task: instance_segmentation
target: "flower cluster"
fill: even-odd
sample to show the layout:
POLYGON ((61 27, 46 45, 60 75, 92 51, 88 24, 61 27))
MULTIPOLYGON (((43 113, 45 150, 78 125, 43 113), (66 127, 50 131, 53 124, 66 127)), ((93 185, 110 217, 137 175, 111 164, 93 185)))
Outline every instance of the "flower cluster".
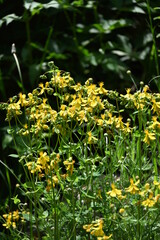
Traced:
POLYGON ((15 229, 17 227, 17 223, 19 222, 24 223, 25 221, 24 214, 29 214, 24 211, 22 212, 18 211, 20 210, 16 210, 12 212, 10 212, 7 214, 3 214, 3 216, 5 223, 3 223, 3 226, 7 229, 11 228, 15 229))
POLYGON ((99 219, 95 221, 90 224, 82 226, 84 227, 82 228, 86 230, 86 232, 90 232, 90 234, 97 237, 97 240, 104 240, 111 239, 112 235, 111 233, 109 236, 106 236, 103 230, 103 226, 104 222, 103 219, 99 219))
MULTIPOLYGON (((160 122, 160 94, 152 94, 148 86, 143 87, 134 94, 128 88, 126 94, 120 94, 115 91, 105 89, 103 82, 96 85, 92 79, 88 79, 85 84, 75 83, 70 74, 54 69, 47 74, 52 74, 50 81, 46 81, 47 75, 43 75, 44 82, 40 83, 38 87, 28 94, 21 93, 16 97, 11 98, 5 107, 7 111, 6 119, 9 123, 11 133, 16 146, 19 159, 26 174, 26 183, 22 184, 21 190, 30 203, 31 212, 34 216, 34 228, 42 234, 46 231, 45 239, 60 239, 59 235, 64 239, 73 235, 75 240, 76 228, 84 235, 88 233, 99 240, 110 239, 118 234, 115 238, 121 234, 122 240, 129 228, 133 233, 137 232, 135 238, 140 240, 141 229, 140 224, 146 225, 149 220, 152 226, 157 220, 153 215, 158 213, 160 200, 159 165, 159 159, 158 155, 160 150, 159 144, 160 122), (107 182, 111 183, 111 188, 104 184, 107 182), (15 119, 15 127, 11 127, 15 119), (92 223, 90 219, 97 219, 92 223), (47 232, 54 227, 54 231, 47 232), (147 221, 142 220, 148 216, 147 221)), ((17 210, 3 215, 4 227, 15 229, 19 220, 23 222, 23 214, 17 210)), ((149 238, 153 236, 148 234, 149 238)))
POLYGON ((124 206, 126 201, 127 202, 130 197, 128 194, 135 195, 137 196, 137 202, 136 202, 134 197, 134 204, 137 204, 146 207, 154 207, 158 204, 160 204, 160 194, 156 193, 160 190, 160 182, 154 181, 153 181, 152 185, 148 183, 145 183, 145 185, 139 188, 140 182, 139 178, 135 183, 131 177, 130 181, 130 185, 126 188, 123 191, 125 195, 122 195, 122 190, 117 189, 113 183, 111 185, 112 190, 107 192, 107 196, 108 195, 112 198, 116 198, 120 200, 125 199, 124 203, 123 201, 124 206), (141 198, 141 199, 139 198, 140 196, 141 198))

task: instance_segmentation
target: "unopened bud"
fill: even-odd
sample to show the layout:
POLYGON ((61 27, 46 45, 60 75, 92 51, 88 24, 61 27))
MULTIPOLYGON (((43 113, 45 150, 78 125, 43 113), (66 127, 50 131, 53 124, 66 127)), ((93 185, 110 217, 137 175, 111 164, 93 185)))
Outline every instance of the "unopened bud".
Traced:
POLYGON ((14 43, 13 43, 11 48, 11 52, 12 54, 16 53, 16 48, 14 43))
POLYGON ((127 74, 130 75, 131 75, 131 71, 129 70, 127 70, 127 74))

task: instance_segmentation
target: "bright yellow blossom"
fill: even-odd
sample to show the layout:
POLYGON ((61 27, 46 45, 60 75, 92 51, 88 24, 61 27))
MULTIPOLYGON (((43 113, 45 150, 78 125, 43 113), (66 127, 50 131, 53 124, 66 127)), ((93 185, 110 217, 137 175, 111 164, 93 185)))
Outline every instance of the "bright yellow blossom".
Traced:
POLYGON ((160 194, 157 194, 154 198, 155 203, 159 203, 158 202, 160 203, 160 194))
POLYGON ((142 191, 138 193, 140 194, 138 195, 144 196, 150 192, 151 192, 150 185, 149 183, 146 183, 144 187, 146 188, 142 191))
POLYGON ((71 160, 73 159, 69 160, 71 159, 67 160, 63 162, 66 168, 67 172, 71 173, 69 174, 72 175, 74 167, 75 160, 71 160))
POLYGON ((159 113, 160 111, 160 102, 156 102, 156 100, 154 99, 152 99, 152 104, 153 102, 151 110, 153 110, 153 113, 156 113, 154 112, 159 113))
POLYGON ((114 184, 112 182, 111 186, 112 190, 107 192, 107 194, 111 196, 112 197, 118 197, 122 195, 122 191, 116 188, 114 184))
POLYGON ((26 100, 26 94, 19 93, 19 99, 18 103, 20 103, 22 107, 27 106, 29 102, 30 101, 26 100))
POLYGON ((5 224, 4 222, 3 226, 8 229, 9 228, 11 227, 15 229, 16 227, 16 223, 19 219, 20 218, 19 211, 17 210, 12 212, 11 212, 7 214, 4 214, 3 216, 5 220, 5 224))
POLYGON ((124 124, 122 120, 123 119, 122 116, 118 116, 120 117, 116 118, 115 122, 116 124, 116 128, 117 128, 120 129, 118 128, 123 129, 124 128, 124 124))
POLYGON ((108 236, 106 236, 103 230, 103 219, 99 219, 97 220, 91 224, 85 225, 83 227, 84 230, 85 228, 86 232, 90 232, 90 234, 96 237, 97 237, 98 240, 106 240, 111 238, 112 236, 112 234, 111 234, 108 236))
POLYGON ((129 187, 125 189, 127 193, 128 192, 132 194, 135 194, 139 192, 139 188, 136 186, 138 185, 140 181, 138 180, 134 183, 133 179, 131 177, 130 182, 130 186, 129 187))
POLYGON ((103 87, 104 85, 104 83, 102 82, 99 83, 99 88, 97 90, 98 93, 101 94, 107 95, 108 91, 109 90, 107 90, 103 87))
POLYGON ((49 161, 49 157, 46 152, 41 151, 39 154, 40 155, 38 159, 37 160, 37 164, 41 166, 41 168, 45 170, 46 169, 48 164, 47 164, 49 161))
POLYGON ((125 210, 124 208, 120 208, 119 213, 122 214, 126 211, 125 210))
POLYGON ((150 144, 150 142, 156 139, 155 134, 156 133, 152 133, 147 130, 149 129, 147 129, 143 132, 145 132, 145 136, 143 140, 145 143, 150 144))
POLYGON ((88 137, 88 144, 92 144, 98 141, 99 140, 95 137, 93 135, 91 131, 90 131, 87 133, 88 137))
POLYGON ((53 178, 51 179, 47 179, 47 184, 46 191, 49 192, 52 188, 53 187, 54 188, 56 184, 58 184, 59 181, 57 176, 55 175, 51 177, 53 178))
POLYGON ((155 200, 153 198, 153 193, 150 193, 148 198, 142 202, 142 206, 149 207, 153 207, 155 204, 155 200))
POLYGON ((158 186, 159 191, 160 189, 160 182, 156 181, 153 181, 153 183, 157 188, 158 186))
POLYGON ((104 236, 104 232, 102 228, 103 228, 103 219, 99 219, 97 220, 93 223, 88 225, 84 225, 83 228, 88 232, 90 232, 90 234, 97 237, 101 237, 104 236))
POLYGON ((90 232, 93 225, 94 224, 87 224, 89 225, 84 225, 83 228, 84 230, 85 228, 86 232, 90 232))
POLYGON ((111 234, 108 236, 104 235, 103 237, 98 237, 97 240, 107 240, 111 238, 112 236, 112 234, 111 234))

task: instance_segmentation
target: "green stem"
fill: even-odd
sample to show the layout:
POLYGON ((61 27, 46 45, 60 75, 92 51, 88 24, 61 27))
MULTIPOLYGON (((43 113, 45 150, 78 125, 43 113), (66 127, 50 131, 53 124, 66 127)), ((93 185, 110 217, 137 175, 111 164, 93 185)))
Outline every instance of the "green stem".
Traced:
POLYGON ((20 65, 16 54, 16 48, 14 43, 12 44, 11 53, 12 53, 15 60, 18 71, 21 84, 22 91, 24 94, 24 92, 23 78, 22 77, 20 65))
POLYGON ((142 123, 142 114, 139 110, 138 114, 139 130, 139 134, 137 144, 137 152, 138 168, 138 175, 141 182, 142 172, 142 163, 141 154, 142 156, 141 147, 141 139, 142 123))
POLYGON ((29 55, 29 62, 31 65, 32 61, 32 55, 31 40, 30 25, 30 21, 31 19, 28 15, 28 13, 26 9, 25 14, 26 18, 25 19, 26 30, 27 40, 28 49, 29 55))
MULTIPOLYGON (((142 171, 142 162, 141 155, 142 155, 141 148, 141 140, 142 124, 142 114, 140 110, 138 113, 139 130, 139 134, 137 144, 137 153, 138 169, 138 175, 141 183, 142 171)), ((138 239, 140 240, 141 238, 141 223, 140 225, 141 212, 140 205, 137 206, 138 210, 138 218, 137 229, 138 239)))
POLYGON ((43 53, 42 58, 40 64, 40 69, 42 65, 46 56, 47 51, 50 40, 53 32, 53 27, 51 27, 49 31, 49 33, 45 44, 43 53))
POLYGON ((154 56, 155 60, 156 68, 157 75, 159 75, 159 69, 158 56, 156 43, 155 36, 155 31, 153 26, 151 12, 150 2, 149 0, 145 1, 147 2, 147 7, 149 19, 150 28, 152 35, 154 50, 154 56))
MULTIPOLYGON (((153 160, 154 172, 154 181, 158 181, 158 172, 157 161, 156 150, 156 146, 153 146, 152 151, 153 160)), ((156 196, 158 193, 158 188, 155 193, 156 196)), ((159 141, 158 142, 159 144, 159 141)))
POLYGON ((73 216, 72 227, 73 231, 72 229, 73 235, 73 240, 76 240, 76 230, 75 225, 76 227, 75 213, 75 200, 74 193, 73 180, 72 183, 72 188, 71 186, 72 190, 72 212, 73 216))

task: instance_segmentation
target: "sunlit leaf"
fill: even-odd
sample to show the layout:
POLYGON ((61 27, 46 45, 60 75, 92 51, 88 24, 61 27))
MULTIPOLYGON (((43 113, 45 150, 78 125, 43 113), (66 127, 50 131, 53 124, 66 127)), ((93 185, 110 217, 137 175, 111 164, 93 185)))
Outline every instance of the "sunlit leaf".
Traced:
POLYGON ((6 15, 6 16, 1 19, 3 20, 0 20, 0 28, 4 22, 5 24, 6 22, 6 26, 7 25, 16 20, 16 21, 21 19, 23 18, 16 15, 14 13, 12 14, 6 15))

